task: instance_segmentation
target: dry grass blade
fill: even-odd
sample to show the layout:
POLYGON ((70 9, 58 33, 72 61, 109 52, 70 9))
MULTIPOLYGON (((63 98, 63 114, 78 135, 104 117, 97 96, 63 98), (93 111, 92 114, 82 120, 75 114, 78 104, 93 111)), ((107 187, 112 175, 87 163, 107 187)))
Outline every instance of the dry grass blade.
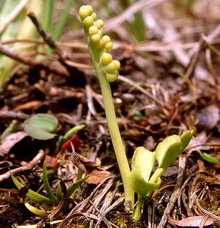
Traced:
POLYGON ((147 0, 142 0, 137 2, 132 5, 122 13, 116 17, 110 19, 106 22, 105 29, 107 31, 111 30, 115 28, 124 22, 129 18, 137 12, 141 10, 146 7, 146 8, 151 9, 149 8, 154 7, 168 0, 153 0, 145 1, 147 0))
POLYGON ((165 227, 167 220, 167 214, 170 214, 171 211, 174 206, 177 199, 181 193, 181 189, 180 187, 182 183, 183 179, 183 174, 186 167, 186 158, 182 156, 179 159, 179 169, 177 179, 177 185, 174 190, 169 200, 169 203, 168 203, 163 215, 160 222, 158 226, 158 228, 162 228, 165 227))
POLYGON ((8 25, 9 24, 15 19, 28 3, 31 0, 21 0, 18 4, 16 8, 12 11, 10 13, 5 19, 3 23, 0 26, 0 35, 3 32, 8 25))

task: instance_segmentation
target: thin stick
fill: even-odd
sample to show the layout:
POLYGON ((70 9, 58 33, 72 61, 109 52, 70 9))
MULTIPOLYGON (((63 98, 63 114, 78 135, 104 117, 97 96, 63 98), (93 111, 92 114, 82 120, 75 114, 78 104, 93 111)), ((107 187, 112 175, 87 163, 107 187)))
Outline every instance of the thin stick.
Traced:
POLYGON ((194 70, 198 60, 199 56, 205 45, 205 42, 210 42, 214 39, 219 36, 220 32, 220 25, 218 25, 213 32, 209 34, 206 38, 207 39, 204 42, 204 35, 201 35, 201 36, 198 48, 195 51, 192 57, 189 65, 184 77, 184 79, 188 79, 192 74, 194 70))
POLYGON ((177 185, 174 190, 169 200, 169 203, 168 203, 163 215, 158 226, 156 227, 161 228, 163 228, 165 225, 167 221, 167 216, 170 212, 174 206, 177 199, 181 192, 181 188, 180 187, 182 183, 183 179, 183 175, 186 165, 186 157, 180 156, 179 159, 179 167, 177 179, 177 185))
POLYGON ((14 119, 23 121, 24 120, 25 120, 30 117, 29 115, 22 113, 15 112, 11 111, 0 111, 0 120, 3 119, 8 119, 12 120, 14 119))
POLYGON ((72 74, 72 73, 76 76, 81 74, 81 71, 76 67, 72 65, 73 66, 68 65, 66 61, 67 60, 69 60, 67 53, 66 53, 59 48, 56 44, 56 43, 49 34, 46 33, 37 19, 34 13, 32 12, 28 12, 28 15, 31 20, 37 29, 38 33, 41 35, 45 42, 46 43, 50 46, 49 47, 53 49, 56 54, 57 54, 59 58, 59 62, 67 69, 70 74, 72 74))
POLYGON ((70 75, 64 68, 52 66, 52 65, 47 64, 44 62, 27 57, 21 55, 9 48, 4 46, 0 43, 0 53, 5 55, 11 58, 24 64, 30 65, 33 66, 40 66, 44 68, 49 70, 49 71, 57 74, 62 75, 69 77, 70 75))
POLYGON ((131 85, 135 88, 142 92, 144 94, 149 98, 155 102, 157 104, 164 108, 166 108, 167 105, 152 95, 147 91, 139 85, 133 81, 125 77, 120 75, 119 77, 118 75, 118 79, 122 81, 127 83, 127 84, 131 85))
POLYGON ((40 150, 38 153, 30 162, 23 166, 10 170, 7 172, 1 175, 0 176, 0 182, 5 180, 9 178, 13 174, 14 176, 14 174, 29 170, 32 170, 37 164, 44 156, 45 154, 43 150, 40 150))

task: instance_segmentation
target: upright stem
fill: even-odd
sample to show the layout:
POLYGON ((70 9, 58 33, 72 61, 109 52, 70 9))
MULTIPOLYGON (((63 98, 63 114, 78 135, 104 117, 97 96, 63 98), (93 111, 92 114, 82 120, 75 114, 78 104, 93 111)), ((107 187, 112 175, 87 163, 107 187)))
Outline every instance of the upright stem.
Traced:
POLYGON ((139 194, 138 195, 138 200, 133 216, 133 220, 136 222, 140 219, 141 215, 141 209, 143 205, 144 201, 143 197, 139 194))
POLYGON ((129 204, 127 205, 133 206, 134 202, 134 192, 130 185, 129 180, 130 169, 125 150, 119 129, 115 112, 114 105, 112 99, 112 94, 110 85, 106 78, 105 73, 104 73, 99 65, 97 56, 92 49, 92 48, 88 41, 88 44, 90 53, 95 69, 97 75, 101 90, 103 99, 104 106, 107 123, 110 135, 115 153, 117 161, 121 175, 124 188, 125 197, 125 201, 129 204))
POLYGON ((111 138, 113 145, 115 151, 116 157, 124 186, 125 198, 126 201, 130 201, 131 205, 133 205, 134 201, 134 194, 133 190, 130 186, 129 179, 130 169, 126 155, 125 149, 122 140, 117 122, 116 116, 112 99, 111 89, 109 83, 106 78, 102 71, 98 69, 96 69, 96 71, 100 85, 102 93, 105 111, 108 127, 111 138))
POLYGON ((112 95, 111 88, 109 82, 115 81, 118 75, 118 70, 121 64, 116 60, 112 60, 112 56, 107 52, 112 48, 112 44, 109 37, 107 35, 103 36, 102 26, 104 24, 102 20, 98 19, 91 6, 87 5, 81 7, 79 11, 82 22, 88 45, 90 54, 92 59, 101 89, 106 117, 109 131, 110 135, 113 145, 117 161, 121 175, 124 188, 126 202, 125 207, 126 210, 131 209, 134 203, 134 192, 129 183, 130 169, 125 150, 117 122, 114 106, 112 99, 112 95))

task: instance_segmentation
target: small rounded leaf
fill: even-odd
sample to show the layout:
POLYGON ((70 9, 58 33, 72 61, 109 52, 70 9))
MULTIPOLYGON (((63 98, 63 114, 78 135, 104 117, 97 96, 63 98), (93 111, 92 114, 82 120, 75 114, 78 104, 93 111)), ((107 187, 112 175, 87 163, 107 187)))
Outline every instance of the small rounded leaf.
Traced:
POLYGON ((115 63, 117 70, 119 69, 121 65, 119 61, 117 60, 113 60, 114 64, 115 63))
POLYGON ((100 40, 100 35, 99 34, 95 34, 91 36, 91 41, 94 43, 98 43, 100 40))
POLYGON ((92 13, 91 17, 92 16, 95 22, 97 20, 97 16, 96 13, 92 13))
POLYGON ((102 39, 105 44, 111 41, 110 37, 108 35, 104 35, 102 38, 102 39))
POLYGON ((182 149, 181 147, 182 151, 188 146, 188 145, 194 133, 194 131, 193 130, 189 130, 182 133, 184 134, 181 135, 182 149))
POLYGON ((135 168, 134 167, 130 173, 129 178, 130 187, 131 186, 133 190, 141 196, 141 198, 145 197, 147 194, 147 193, 156 189, 160 186, 161 182, 161 181, 160 177, 157 182, 158 183, 150 183, 145 180, 139 169, 135 168))
POLYGON ((118 70, 118 64, 115 63, 115 61, 112 61, 111 63, 106 66, 106 71, 107 73, 112 74, 116 71, 118 70))
POLYGON ((148 181, 152 171, 154 165, 155 159, 155 152, 152 152, 146 149, 142 146, 141 147, 137 147, 132 158, 132 169, 134 168, 138 169, 143 178, 146 182, 148 181))
POLYGON ((158 145, 155 151, 156 155, 156 159, 158 162, 159 168, 164 168, 162 169, 166 170, 178 156, 182 151, 181 149, 182 145, 180 136, 176 135, 171 135, 166 138, 161 142, 158 145))
POLYGON ((53 138, 57 135, 53 133, 51 133, 57 130, 58 125, 58 121, 54 116, 47 114, 37 114, 27 119, 24 123, 24 130, 32 137, 39 140, 48 140, 53 138))

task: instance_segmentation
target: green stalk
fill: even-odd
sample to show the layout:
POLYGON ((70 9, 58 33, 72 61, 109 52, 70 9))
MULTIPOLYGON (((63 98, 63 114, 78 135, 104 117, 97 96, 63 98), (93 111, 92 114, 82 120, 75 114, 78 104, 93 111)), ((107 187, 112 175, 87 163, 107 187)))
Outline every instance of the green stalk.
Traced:
POLYGON ((45 10, 44 19, 42 23, 43 23, 43 26, 46 32, 49 33, 52 31, 53 20, 54 16, 54 12, 56 0, 46 0, 45 3, 45 10))
POLYGON ((133 217, 134 222, 138 222, 142 214, 141 213, 141 209, 143 205, 144 201, 143 197, 139 194, 138 195, 138 201, 136 206, 135 209, 134 213, 132 219, 133 217))
POLYGON ((112 99, 112 95, 111 88, 109 82, 116 80, 118 73, 118 68, 120 67, 120 63, 116 60, 112 60, 111 54, 108 54, 108 50, 112 48, 112 44, 110 41, 110 37, 104 36, 101 28, 103 25, 103 21, 97 18, 93 11, 92 7, 87 5, 80 8, 80 16, 82 20, 84 26, 83 26, 89 49, 89 50, 100 85, 102 94, 105 112, 108 127, 113 146, 118 164, 121 175, 124 188, 126 205, 126 210, 130 209, 130 208, 134 203, 134 192, 130 185, 129 178, 130 173, 130 169, 125 150, 117 122, 114 106, 112 99))
POLYGON ((114 150, 121 175, 124 188, 125 196, 125 201, 130 202, 132 206, 134 203, 134 192, 130 185, 129 180, 130 169, 126 155, 125 149, 123 143, 117 122, 114 106, 112 99, 112 94, 110 84, 107 79, 104 72, 103 72, 98 63, 98 61, 95 57, 92 49, 90 44, 89 46, 88 44, 90 53, 95 69, 97 75, 101 90, 103 99, 104 106, 107 123, 114 150))
POLYGON ((165 170, 162 168, 156 168, 158 169, 154 172, 149 181, 149 183, 157 183, 158 182, 158 178, 160 178, 164 172, 165 170))
POLYGON ((111 89, 109 83, 106 78, 102 71, 96 66, 98 64, 94 64, 101 89, 103 98, 105 113, 107 121, 109 131, 112 142, 114 149, 117 161, 121 175, 125 193, 125 199, 126 201, 130 201, 133 206, 134 200, 134 193, 131 187, 130 186, 129 179, 128 177, 130 173, 130 169, 126 155, 125 149, 122 140, 117 122, 116 116, 112 99, 111 89))
POLYGON ((69 12, 74 0, 66 0, 65 5, 65 6, 58 22, 55 28, 52 36, 54 40, 58 40, 66 22, 68 15, 69 12))

